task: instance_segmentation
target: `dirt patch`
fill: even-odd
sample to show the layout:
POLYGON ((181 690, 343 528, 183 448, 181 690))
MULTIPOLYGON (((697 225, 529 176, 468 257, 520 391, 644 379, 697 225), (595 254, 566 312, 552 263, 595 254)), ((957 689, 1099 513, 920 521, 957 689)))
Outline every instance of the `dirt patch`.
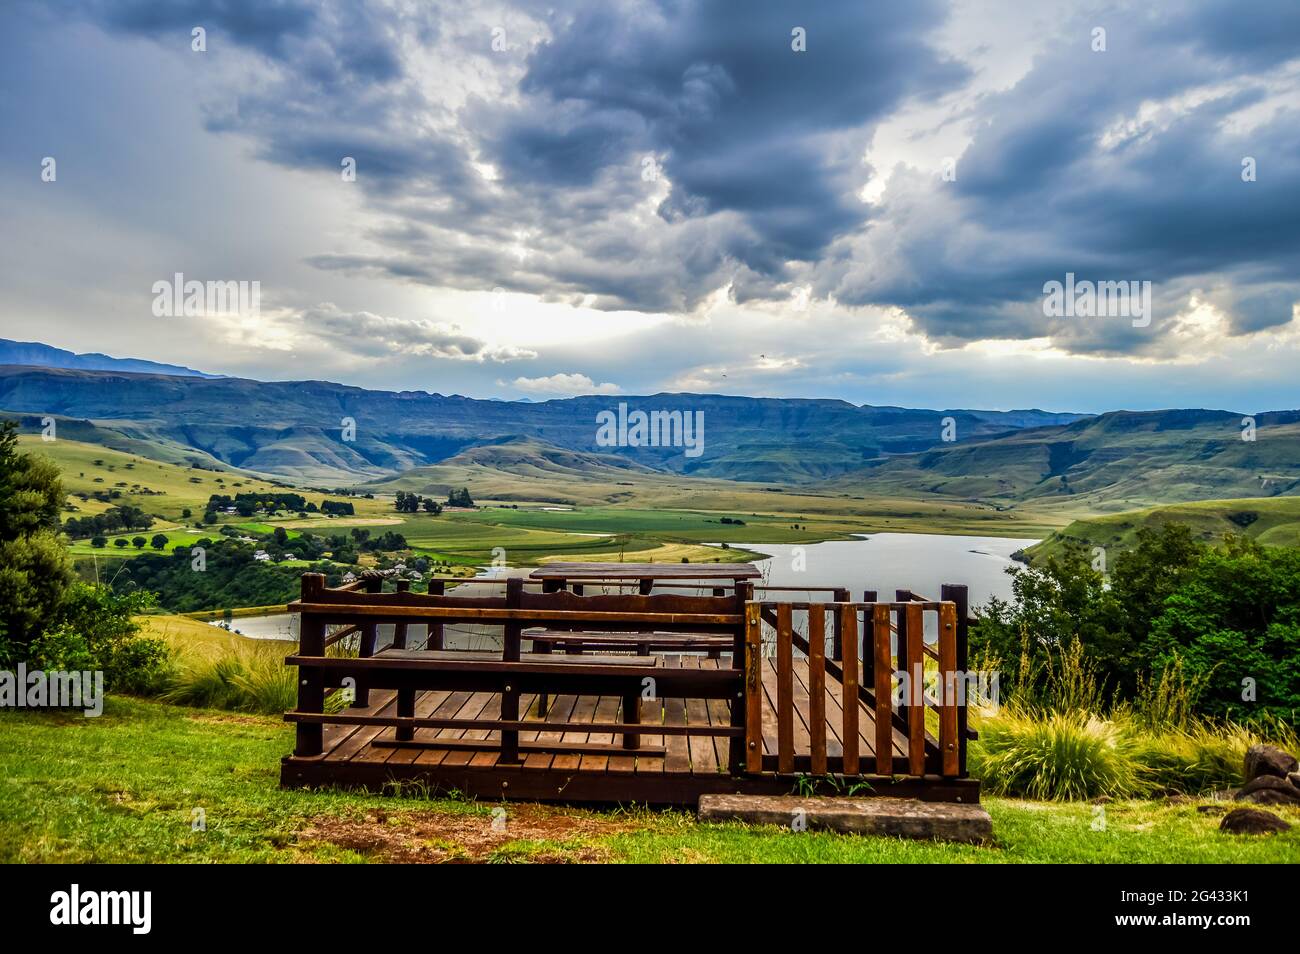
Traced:
POLYGON ((631 823, 584 812, 567 812, 542 806, 505 804, 483 813, 401 812, 371 812, 361 818, 315 816, 299 834, 300 843, 326 843, 358 852, 373 861, 389 863, 424 863, 508 861, 514 860, 541 863, 593 862, 603 860, 608 851, 592 843, 592 838, 632 830, 631 823), (535 846, 533 842, 548 842, 545 846, 535 846))
POLYGON ((265 726, 277 724, 278 720, 271 716, 231 712, 224 713, 214 712, 203 712, 186 715, 187 721, 205 724, 232 724, 265 726))

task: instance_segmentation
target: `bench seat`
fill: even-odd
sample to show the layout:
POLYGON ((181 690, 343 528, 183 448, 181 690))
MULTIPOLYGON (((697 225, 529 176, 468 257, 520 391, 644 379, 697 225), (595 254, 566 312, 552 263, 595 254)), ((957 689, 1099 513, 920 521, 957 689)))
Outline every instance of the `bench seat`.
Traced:
POLYGON ((521 634, 536 645, 591 652, 632 651, 644 656, 656 651, 681 650, 707 650, 712 658, 716 658, 717 652, 734 648, 734 639, 729 636, 683 633, 652 633, 580 632, 561 630, 539 630, 521 634))

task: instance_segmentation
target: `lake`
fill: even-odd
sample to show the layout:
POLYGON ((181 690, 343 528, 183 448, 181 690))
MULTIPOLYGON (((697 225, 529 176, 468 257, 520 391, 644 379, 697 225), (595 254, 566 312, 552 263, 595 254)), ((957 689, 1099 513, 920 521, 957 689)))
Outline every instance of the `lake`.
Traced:
POLYGON ((862 599, 862 590, 875 589, 879 598, 892 600, 897 589, 907 589, 931 599, 938 599, 942 583, 967 584, 972 609, 984 605, 992 597, 1011 598, 1011 580, 1006 568, 1017 565, 1010 554, 1039 542, 1033 539, 905 533, 876 533, 852 541, 834 541, 808 545, 744 544, 744 548, 770 557, 755 564, 764 574, 763 582, 776 586, 848 586, 854 599, 862 599), (803 569, 799 569, 798 551, 802 551, 803 569))
MULTIPOLYGON (((895 590, 907 588, 930 599, 938 599, 941 583, 965 583, 969 588, 970 606, 977 609, 994 596, 1009 600, 1012 584, 1006 568, 1016 565, 1010 555, 1039 541, 1021 538, 897 533, 876 533, 853 540, 796 545, 770 544, 745 544, 745 549, 768 556, 755 564, 763 572, 763 582, 776 586, 848 586, 854 599, 861 599, 863 589, 876 589, 880 599, 892 599, 895 590)), ((297 619, 287 613, 233 619, 233 629, 250 638, 288 640, 297 639, 297 619)), ((485 627, 447 626, 444 644, 449 648, 489 649, 499 647, 498 630, 485 627)), ((410 645, 419 646, 425 641, 425 627, 412 625, 409 632, 410 645)), ((391 640, 392 625, 380 626, 380 645, 391 640)), ((483 571, 484 579, 528 571, 483 571)), ((782 593, 780 598, 801 601, 807 594, 782 593)))

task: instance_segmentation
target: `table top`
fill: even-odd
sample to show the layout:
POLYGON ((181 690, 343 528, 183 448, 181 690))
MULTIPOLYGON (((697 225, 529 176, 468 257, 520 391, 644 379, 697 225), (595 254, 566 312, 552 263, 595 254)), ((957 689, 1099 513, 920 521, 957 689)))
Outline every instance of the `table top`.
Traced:
POLYGON ((548 564, 529 573, 530 579, 591 580, 634 579, 671 580, 740 580, 760 578, 761 572, 750 563, 675 564, 635 563, 593 563, 561 562, 548 564))

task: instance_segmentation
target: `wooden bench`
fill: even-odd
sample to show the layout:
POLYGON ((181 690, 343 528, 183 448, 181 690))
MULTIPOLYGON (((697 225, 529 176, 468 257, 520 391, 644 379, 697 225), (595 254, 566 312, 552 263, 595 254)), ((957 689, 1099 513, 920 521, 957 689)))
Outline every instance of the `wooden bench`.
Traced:
MULTIPOLYGON (((719 659, 722 650, 733 648, 733 638, 725 636, 675 633, 651 633, 581 632, 556 630, 524 631, 523 638, 532 642, 539 655, 549 654, 554 648, 563 649, 566 655, 583 656, 588 653, 633 652, 637 657, 646 658, 653 652, 704 650, 710 659, 719 659)), ((545 717, 549 708, 549 694, 541 693, 538 699, 538 715, 545 717)))
MULTIPOLYGON (((382 672, 386 686, 412 696, 419 689, 454 689, 462 691, 489 691, 500 688, 517 698, 520 693, 536 692, 541 700, 549 693, 616 695, 622 700, 623 749, 638 749, 638 754, 663 755, 663 750, 640 749, 640 734, 625 727, 640 725, 640 703, 647 680, 658 677, 658 658, 639 656, 556 655, 548 653, 520 653, 518 660, 503 660, 499 653, 455 650, 409 650, 389 647, 369 657, 313 660, 297 656, 287 657, 289 665, 312 665, 352 673, 359 684, 382 672)), ((415 741, 414 728, 454 728, 456 720, 416 720, 412 715, 389 721, 400 729, 394 740, 376 740, 373 744, 383 747, 445 747, 445 740, 415 741)), ((526 727, 556 731, 592 732, 590 725, 529 722, 526 727)), ((499 729, 503 721, 525 725, 521 720, 473 721, 475 729, 499 729)), ((297 713, 289 713, 288 721, 303 721, 297 713)), ((549 749, 572 750, 572 746, 551 745, 549 749)), ((539 715, 546 714, 539 702, 539 715)))

